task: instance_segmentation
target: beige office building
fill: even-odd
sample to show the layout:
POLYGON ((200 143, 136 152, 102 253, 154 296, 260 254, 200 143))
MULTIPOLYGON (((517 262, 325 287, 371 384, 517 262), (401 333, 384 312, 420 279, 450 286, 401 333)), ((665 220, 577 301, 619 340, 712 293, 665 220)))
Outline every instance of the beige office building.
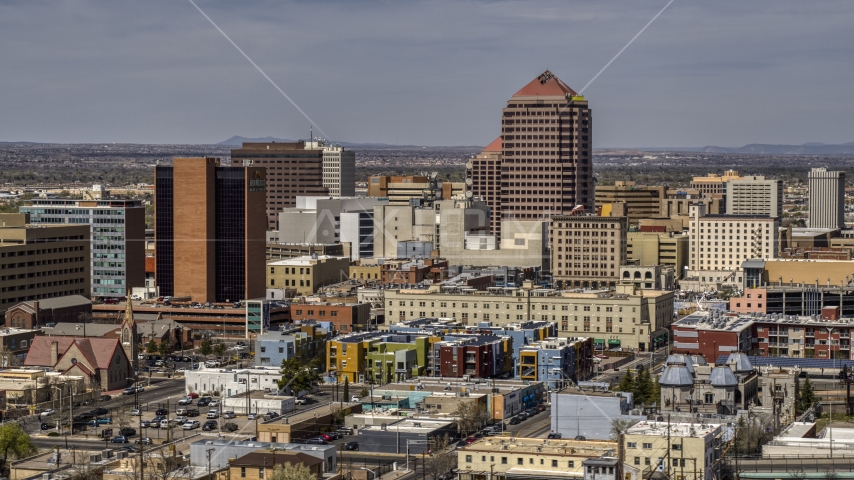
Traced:
POLYGON ((712 173, 703 177, 693 177, 690 187, 699 191, 704 196, 725 195, 727 182, 734 180, 741 180, 742 178, 737 170, 728 170, 722 175, 712 173))
POLYGON ((741 179, 727 181, 726 191, 726 213, 730 215, 764 215, 782 218, 783 193, 782 180, 767 179, 763 176, 748 176, 741 179))
MULTIPOLYGON (((779 235, 779 218, 760 215, 705 215, 704 206, 691 206, 691 218, 689 230, 690 254, 690 271, 725 271, 740 272, 742 263, 749 259, 770 259, 778 257, 779 235)), ((734 274, 731 280, 735 280, 741 276, 734 274)))
POLYGON ((321 287, 345 281, 349 278, 349 257, 335 257, 314 255, 267 262, 267 289, 296 290, 297 295, 311 295, 317 292, 321 287))
POLYGON ((809 228, 845 229, 844 219, 845 205, 844 193, 845 189, 845 172, 839 171, 829 171, 824 167, 812 168, 809 174, 809 228))
POLYGON ((90 296, 90 225, 30 225, 28 214, 0 214, 0 312, 21 302, 72 295, 90 296))
POLYGON ((619 268, 627 263, 626 236, 628 228, 628 221, 626 217, 580 216, 561 215, 551 217, 552 272, 555 283, 559 288, 584 287, 601 288, 614 286, 619 279, 619 268))
POLYGON ((659 469, 669 478, 679 478, 687 480, 713 480, 720 477, 720 448, 724 442, 724 431, 720 424, 697 424, 642 421, 629 428, 623 436, 623 446, 626 463, 642 470, 642 478, 648 478, 659 469))
POLYGON ((673 267, 677 278, 683 273, 683 269, 688 266, 689 256, 689 236, 680 232, 655 232, 633 231, 627 233, 627 260, 642 266, 664 265, 673 267))
POLYGON ((607 209, 619 216, 626 216, 632 224, 636 224, 640 219, 661 217, 662 202, 666 197, 667 188, 663 186, 638 186, 632 181, 616 181, 614 185, 605 186, 597 185, 595 192, 595 205, 604 214, 607 209))
POLYGON ((527 321, 552 321, 557 323, 559 337, 592 336, 598 349, 606 345, 647 350, 650 344, 663 345, 667 340, 667 331, 672 321, 674 300, 673 292, 637 289, 634 285, 617 285, 614 291, 580 292, 531 288, 527 285, 519 289, 495 287, 482 291, 467 287, 393 290, 385 290, 385 310, 387 322, 403 321, 426 317, 437 318, 453 318, 468 326, 482 322, 492 322, 494 326, 527 321))

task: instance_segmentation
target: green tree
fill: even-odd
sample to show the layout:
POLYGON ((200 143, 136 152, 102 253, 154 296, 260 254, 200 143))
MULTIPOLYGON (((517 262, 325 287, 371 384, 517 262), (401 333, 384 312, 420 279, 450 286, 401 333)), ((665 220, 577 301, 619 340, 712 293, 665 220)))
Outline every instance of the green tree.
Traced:
POLYGON ((349 377, 345 377, 343 388, 343 397, 345 401, 349 401, 350 400, 349 387, 349 377))
POLYGON ((270 480, 316 480, 317 476, 307 467, 301 464, 287 463, 274 466, 270 480))
POLYGON ((796 403, 796 410, 798 414, 802 414, 812 406, 817 400, 809 378, 806 377, 803 384, 800 388, 799 394, 796 403))
POLYGON ((635 392, 635 382, 632 374, 630 371, 626 371, 625 375, 622 378, 616 389, 616 390, 624 392, 635 392))
POLYGON ((282 378, 278 383, 279 389, 290 390, 295 396, 304 391, 312 391, 321 381, 321 377, 317 371, 318 361, 317 357, 304 365, 296 358, 292 358, 283 361, 281 370, 282 378))
POLYGON ((226 345, 223 343, 217 343, 213 348, 213 353, 218 357, 222 357, 225 355, 227 348, 226 350, 226 345))
POLYGON ((635 383, 635 403, 639 403, 646 404, 651 403, 651 399, 654 387, 648 370, 644 368, 640 367, 636 382, 635 383))
POLYGON ((11 459, 19 459, 34 455, 38 451, 37 447, 33 444, 30 438, 17 422, 8 422, 0 426, 0 472, 6 472, 6 468, 7 462, 11 459))
POLYGON ((209 339, 203 339, 199 346, 199 353, 206 357, 213 353, 213 348, 211 343, 209 339))
POLYGON ((172 352, 172 345, 167 341, 163 340, 158 346, 157 348, 158 352, 162 355, 167 355, 172 352))
POLYGON ((150 339, 150 340, 146 346, 146 352, 150 354, 157 353, 158 349, 158 345, 156 343, 153 339, 150 339))

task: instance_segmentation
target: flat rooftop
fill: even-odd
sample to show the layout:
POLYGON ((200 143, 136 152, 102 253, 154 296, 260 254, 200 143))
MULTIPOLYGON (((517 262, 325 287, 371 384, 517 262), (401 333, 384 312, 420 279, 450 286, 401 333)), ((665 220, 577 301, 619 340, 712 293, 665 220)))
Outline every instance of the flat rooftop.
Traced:
POLYGON ((674 423, 647 421, 642 421, 629 428, 626 432, 627 435, 643 435, 665 437, 669 434, 671 436, 690 438, 700 438, 705 437, 713 433, 720 428, 719 424, 679 423, 674 423))
POLYGON ((454 421, 446 420, 412 418, 414 419, 404 419, 394 423, 388 424, 384 427, 381 425, 368 425, 364 426, 359 429, 359 436, 369 432, 388 431, 398 432, 419 433, 428 434, 438 429, 447 427, 451 425, 454 421))
MULTIPOLYGON (((333 402, 318 407, 287 414, 281 416, 269 421, 262 421, 263 424, 296 424, 308 421, 312 421, 319 415, 332 414, 339 410, 340 402, 333 402)), ((360 403, 343 402, 343 407, 348 408, 356 405, 360 405, 360 403)))
POLYGON ((587 440, 583 441, 568 439, 521 438, 499 437, 495 436, 482 438, 461 449, 467 451, 494 452, 507 450, 516 453, 520 452, 536 454, 559 455, 578 457, 600 457, 607 454, 616 455, 618 446, 617 441, 603 440, 587 440))
POLYGON ((303 256, 286 259, 266 262, 268 266, 311 266, 319 262, 322 262, 328 260, 338 260, 345 259, 349 261, 349 257, 322 255, 316 256, 303 256))

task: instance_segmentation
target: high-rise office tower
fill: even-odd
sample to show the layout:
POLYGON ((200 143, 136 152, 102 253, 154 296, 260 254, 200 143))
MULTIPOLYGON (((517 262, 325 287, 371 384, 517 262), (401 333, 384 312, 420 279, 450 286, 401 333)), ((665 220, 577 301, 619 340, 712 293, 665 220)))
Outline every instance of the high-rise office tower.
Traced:
POLYGON ((278 214, 284 208, 296 208, 296 196, 327 196, 328 191, 324 184, 323 170, 324 162, 324 150, 320 148, 311 148, 313 142, 246 143, 239 149, 231 149, 231 161, 233 166, 241 166, 267 167, 266 205, 267 227, 274 230, 278 229, 278 214))
POLYGON ((501 217, 500 219, 501 194, 502 139, 499 137, 491 143, 479 154, 468 161, 466 165, 466 183, 473 198, 479 198, 486 203, 489 210, 491 232, 500 238, 501 217))
POLYGON ((583 205, 589 213, 594 208, 594 188, 592 176, 592 120, 587 101, 549 71, 545 71, 512 96, 503 110, 502 123, 501 216, 524 220, 541 218, 545 215, 570 213, 576 205, 583 205))
POLYGON ((502 112, 502 135, 499 141, 494 142, 477 157, 469 162, 467 176, 468 189, 472 196, 481 196, 490 207, 492 231, 498 235, 501 219, 533 220, 556 214, 569 214, 577 205, 583 205, 588 213, 594 209, 594 188, 592 174, 592 116, 587 101, 549 71, 545 71, 513 95, 502 112), (489 192, 498 197, 491 200, 489 192))
POLYGON ((811 168, 808 179, 809 183, 809 228, 823 228, 840 229, 845 228, 844 217, 844 205, 845 173, 840 171, 828 171, 825 167, 811 168))
POLYGON ((726 213, 734 215, 767 215, 773 217, 782 218, 783 194, 782 180, 767 179, 763 176, 745 176, 740 179, 729 180, 726 185, 726 213))
POLYGON ((323 185, 328 191, 328 195, 334 197, 351 197, 355 196, 355 152, 336 145, 330 145, 323 141, 312 141, 306 143, 306 149, 320 149, 323 153, 323 185))
POLYGON ((155 170, 155 245, 156 279, 162 295, 188 297, 197 302, 215 301, 219 302, 243 300, 265 296, 265 233, 267 222, 265 214, 266 169, 261 167, 235 167, 221 166, 218 158, 175 158, 172 166, 157 166, 155 170))
POLYGON ((19 208, 20 213, 29 213, 32 224, 88 224, 90 229, 91 247, 91 296, 100 298, 125 297, 133 287, 143 287, 145 283, 145 211, 141 201, 112 198, 103 198, 90 200, 59 198, 38 198, 32 200, 31 204, 19 208))

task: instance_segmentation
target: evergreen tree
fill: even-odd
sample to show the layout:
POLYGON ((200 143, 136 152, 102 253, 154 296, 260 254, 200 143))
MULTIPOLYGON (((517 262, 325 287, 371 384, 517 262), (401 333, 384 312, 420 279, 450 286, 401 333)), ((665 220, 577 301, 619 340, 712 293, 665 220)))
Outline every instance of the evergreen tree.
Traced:
POLYGON ((344 401, 349 401, 350 399, 349 386, 349 377, 345 377, 343 389, 343 395, 344 401))
POLYGON ((630 371, 626 371, 625 375, 622 378, 619 384, 616 389, 619 391, 628 392, 635 392, 635 384, 634 379, 630 371))
POLYGON ((796 403, 796 410, 798 414, 802 414, 812 406, 817 400, 808 376, 800 388, 799 396, 796 403))
POLYGON ((635 403, 639 403, 646 404, 651 403, 651 399, 654 389, 651 377, 648 370, 641 367, 635 383, 635 403))

